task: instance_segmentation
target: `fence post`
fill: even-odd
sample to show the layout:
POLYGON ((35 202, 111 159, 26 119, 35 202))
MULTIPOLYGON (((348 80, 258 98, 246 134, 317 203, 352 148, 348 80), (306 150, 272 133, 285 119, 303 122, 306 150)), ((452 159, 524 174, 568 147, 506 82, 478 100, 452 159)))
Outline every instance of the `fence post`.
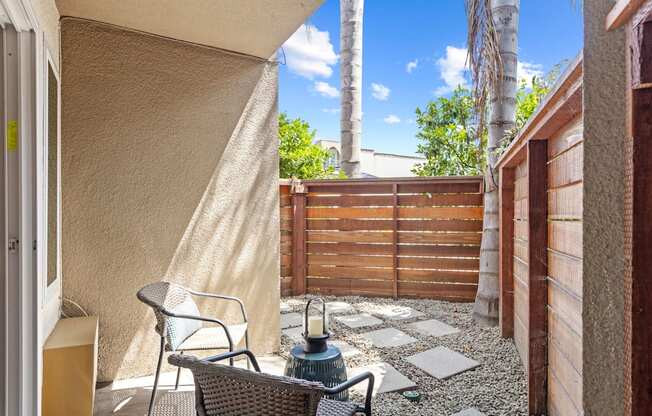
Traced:
POLYGON ((514 251, 514 191, 515 171, 513 167, 503 167, 500 169, 499 182, 499 280, 500 293, 499 317, 501 336, 505 338, 512 338, 514 330, 514 284, 513 267, 514 251))
POLYGON ((547 346, 548 341, 547 318, 547 306, 548 302, 547 291, 547 146, 547 140, 532 140, 527 143, 528 185, 528 242, 529 292, 528 377, 528 392, 529 414, 545 414, 547 410, 547 346))
POLYGON ((393 295, 396 300, 398 297, 398 213, 398 184, 394 183, 392 188, 393 196, 393 295))
POLYGON ((306 195, 305 186, 300 182, 294 182, 292 186, 293 228, 292 259, 292 287, 294 295, 302 295, 306 293, 307 286, 306 281, 306 219, 305 215, 306 199, 306 195))

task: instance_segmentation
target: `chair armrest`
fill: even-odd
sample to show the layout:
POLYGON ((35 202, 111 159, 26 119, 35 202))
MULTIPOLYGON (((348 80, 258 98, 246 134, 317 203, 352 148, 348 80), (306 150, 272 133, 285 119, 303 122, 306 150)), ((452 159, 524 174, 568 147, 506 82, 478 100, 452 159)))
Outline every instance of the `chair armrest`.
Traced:
POLYGON ((365 402, 364 412, 367 416, 371 416, 371 404, 374 382, 374 375, 369 372, 364 372, 334 387, 325 389, 325 393, 329 395, 337 394, 352 387, 353 386, 360 383, 368 378, 368 383, 365 402))
POLYGON ((217 355, 204 358, 200 359, 203 361, 216 362, 221 361, 227 359, 232 359, 232 358, 243 354, 247 356, 252 364, 254 368, 257 372, 261 372, 259 365, 253 353, 246 349, 241 349, 236 351, 228 352, 217 355))
POLYGON ((241 299, 235 297, 223 295, 209 293, 194 291, 195 290, 186 289, 189 293, 195 296, 212 298, 236 302, 239 304, 244 322, 248 322, 248 319, 246 311, 245 306, 241 299))

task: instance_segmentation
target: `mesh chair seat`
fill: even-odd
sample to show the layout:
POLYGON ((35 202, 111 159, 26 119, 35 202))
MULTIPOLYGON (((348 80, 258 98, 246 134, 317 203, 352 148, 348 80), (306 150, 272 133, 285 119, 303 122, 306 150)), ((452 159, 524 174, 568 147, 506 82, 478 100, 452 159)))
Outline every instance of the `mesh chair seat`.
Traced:
POLYGON ((356 414, 358 407, 355 403, 338 401, 329 399, 322 399, 319 403, 317 411, 317 416, 352 416, 356 414))
MULTIPOLYGON (((223 327, 203 327, 182 342, 175 350, 182 351, 220 349, 229 349, 229 344, 223 327)), ((245 336, 247 328, 247 323, 228 326, 227 327, 232 338, 234 345, 238 345, 245 336)), ((166 350, 171 352, 170 346, 166 344, 166 350)))

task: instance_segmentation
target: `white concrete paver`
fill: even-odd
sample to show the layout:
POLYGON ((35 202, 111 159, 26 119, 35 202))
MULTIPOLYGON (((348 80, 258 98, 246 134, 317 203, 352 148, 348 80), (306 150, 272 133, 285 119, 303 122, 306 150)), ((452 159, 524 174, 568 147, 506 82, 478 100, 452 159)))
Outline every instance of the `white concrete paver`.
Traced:
POLYGON ((280 315, 280 321, 281 329, 285 329, 293 327, 299 327, 303 325, 303 315, 299 313, 285 313, 280 315))
POLYGON ((453 327, 435 319, 415 322, 408 325, 408 327, 423 335, 436 337, 459 333, 459 329, 453 327))
POLYGON ((384 318, 395 321, 412 319, 419 318, 425 316, 424 313, 409 307, 404 306, 390 305, 382 305, 382 307, 378 307, 372 313, 379 315, 384 318))
POLYGON ((349 358, 359 354, 361 351, 350 344, 344 341, 336 340, 332 340, 334 341, 329 341, 329 345, 330 344, 338 348, 341 352, 344 358, 349 358))
POLYGON ((288 304, 284 302, 281 302, 280 307, 280 312, 283 313, 288 313, 292 311, 292 307, 288 304))
POLYGON ((358 314, 354 315, 338 316, 333 319, 350 328, 355 329, 370 326, 379 325, 383 323, 383 321, 368 314, 358 314))
MULTIPOLYGON (((375 377, 373 395, 381 393, 398 392, 415 389, 417 387, 416 384, 393 367, 386 363, 382 362, 349 370, 349 378, 353 377, 363 372, 368 371, 372 373, 375 377)), ((352 388, 356 391, 366 394, 367 382, 363 382, 352 388)))
POLYGON ((301 327, 294 327, 296 328, 291 328, 285 329, 281 331, 283 335, 287 337, 292 341, 296 343, 301 342, 304 340, 303 335, 303 328, 301 327))
POLYGON ((333 314, 347 314, 356 312, 355 308, 350 304, 346 302, 336 301, 326 302, 326 309, 328 313, 333 314))
POLYGON ((417 341, 417 339, 395 328, 387 328, 365 333, 361 335, 370 341, 374 347, 386 348, 391 347, 397 347, 413 343, 417 341))
POLYGON ((462 372, 478 367, 480 363, 445 347, 437 347, 432 349, 406 358, 406 360, 428 374, 439 379, 446 379, 462 372))

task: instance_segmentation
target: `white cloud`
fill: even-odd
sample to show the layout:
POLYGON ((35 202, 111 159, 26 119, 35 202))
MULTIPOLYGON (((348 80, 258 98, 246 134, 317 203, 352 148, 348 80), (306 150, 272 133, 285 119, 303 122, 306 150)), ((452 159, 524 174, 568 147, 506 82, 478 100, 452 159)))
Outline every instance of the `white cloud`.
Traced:
POLYGON ((390 94, 390 89, 387 87, 381 84, 376 83, 372 83, 371 86, 372 92, 372 96, 376 99, 382 101, 386 101, 388 98, 390 94))
POLYGON ((321 95, 328 98, 334 98, 339 97, 340 93, 338 89, 326 82, 320 81, 316 81, 314 84, 313 89, 321 95))
POLYGON ((466 64, 467 52, 467 48, 459 48, 452 46, 446 46, 446 56, 437 60, 437 65, 440 70, 440 75, 445 85, 440 87, 435 90, 435 95, 443 95, 449 93, 459 86, 468 87, 468 82, 465 76, 468 69, 466 64))
POLYGON ((407 73, 412 73, 412 71, 418 67, 418 59, 414 59, 416 60, 411 61, 406 64, 406 69, 407 73))
MULTIPOLYGON (((453 91, 458 86, 469 88, 469 83, 466 77, 469 68, 466 64, 467 52, 467 48, 459 48, 452 46, 446 46, 446 56, 437 60, 437 65, 440 70, 440 75, 445 84, 434 91, 435 95, 444 95, 453 91)), ((544 77, 543 65, 529 62, 523 62, 519 61, 517 67, 517 79, 523 80, 527 83, 527 87, 531 87, 533 77, 544 77)))
POLYGON ((340 108, 325 108, 321 110, 325 113, 334 114, 335 114, 340 112, 340 108))
POLYGON ((399 121, 401 121, 399 117, 393 114, 391 114, 387 116, 382 120, 387 124, 396 124, 401 122, 399 121))
POLYGON ((519 61, 517 65, 517 78, 521 81, 525 81, 528 88, 532 87, 532 81, 533 77, 540 78, 544 76, 543 65, 527 62, 523 62, 519 61))
POLYGON ((317 77, 329 78, 333 72, 332 66, 336 64, 339 56, 335 54, 333 45, 330 40, 330 36, 328 31, 320 31, 317 27, 303 24, 284 44, 283 48, 285 55, 287 65, 289 70, 299 75, 312 80, 317 77))

